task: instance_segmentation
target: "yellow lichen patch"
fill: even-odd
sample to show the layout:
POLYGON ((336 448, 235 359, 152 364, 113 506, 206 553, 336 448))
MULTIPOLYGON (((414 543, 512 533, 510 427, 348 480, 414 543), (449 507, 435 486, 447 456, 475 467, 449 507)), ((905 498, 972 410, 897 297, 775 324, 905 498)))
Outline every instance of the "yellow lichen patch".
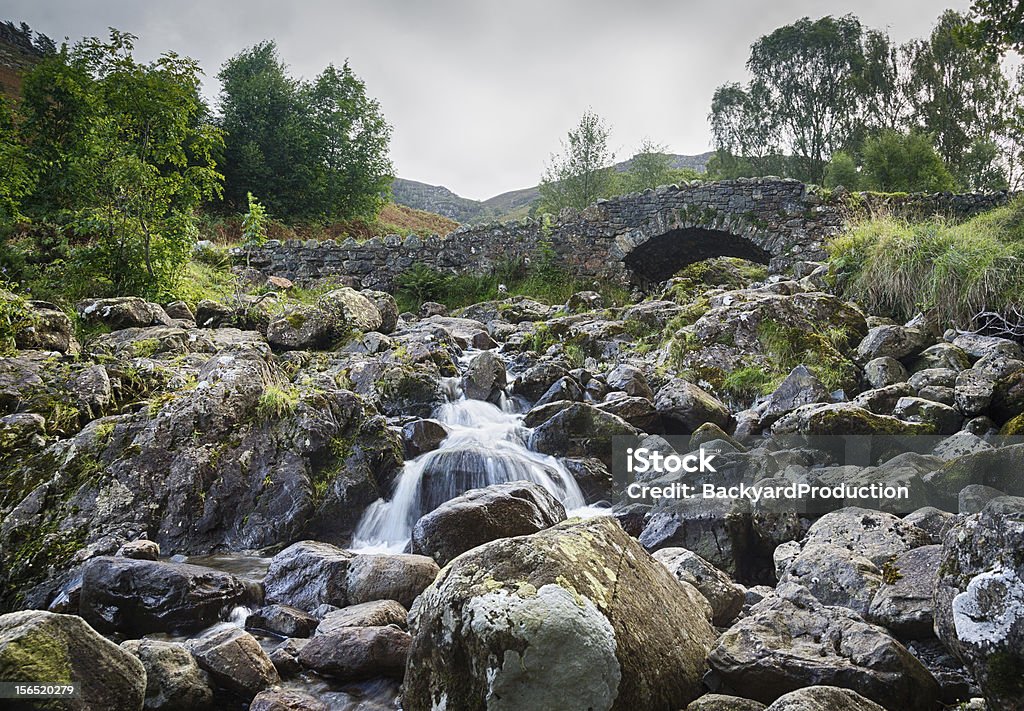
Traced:
POLYGON ((516 593, 520 598, 535 597, 537 594, 537 588, 532 584, 526 581, 521 581, 518 585, 516 593))

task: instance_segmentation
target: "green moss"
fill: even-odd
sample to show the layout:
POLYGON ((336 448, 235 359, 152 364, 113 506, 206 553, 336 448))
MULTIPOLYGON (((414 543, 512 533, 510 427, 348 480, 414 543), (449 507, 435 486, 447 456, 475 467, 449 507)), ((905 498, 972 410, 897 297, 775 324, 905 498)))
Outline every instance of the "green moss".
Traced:
POLYGON ((307 315, 301 311, 293 311, 286 316, 285 319, 289 326, 295 329, 299 329, 303 327, 307 321, 307 315))
POLYGON ((1000 431, 1000 435, 1011 436, 1024 435, 1024 414, 1021 414, 1010 420, 1004 424, 1000 431))
POLYGON ((1003 699, 1018 699, 1024 696, 1024 658, 1011 651, 999 651, 990 655, 987 661, 987 671, 988 691, 993 692, 1003 699))
POLYGON ((885 562, 882 568, 882 580, 884 584, 893 585, 904 577, 895 564, 895 560, 890 560, 885 562))
POLYGON ((0 652, 0 666, 5 672, 5 679, 9 681, 26 681, 52 683, 71 683, 71 662, 66 645, 61 639, 44 628, 37 627, 29 631, 26 635, 10 642, 0 652))
POLYGON ((131 349, 133 357, 138 357, 147 358, 153 356, 160 348, 161 344, 159 340, 155 338, 137 340, 132 343, 131 349))
POLYGON ((752 366, 738 368, 725 375, 721 384, 721 389, 732 396, 743 399, 752 399, 756 396, 772 392, 777 386, 779 376, 768 371, 762 366, 752 366))

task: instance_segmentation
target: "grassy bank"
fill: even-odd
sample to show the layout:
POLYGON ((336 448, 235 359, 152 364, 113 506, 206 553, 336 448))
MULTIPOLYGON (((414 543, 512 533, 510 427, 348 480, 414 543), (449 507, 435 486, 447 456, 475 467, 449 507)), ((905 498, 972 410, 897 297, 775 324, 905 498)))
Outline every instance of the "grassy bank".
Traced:
POLYGON ((967 327, 975 315, 983 311, 1002 312, 1024 301, 1024 198, 959 224, 939 219, 910 223, 887 216, 873 218, 856 225, 828 245, 830 266, 836 285, 846 297, 854 299, 871 313, 890 315, 899 320, 908 319, 918 312, 929 314, 942 326, 967 327))

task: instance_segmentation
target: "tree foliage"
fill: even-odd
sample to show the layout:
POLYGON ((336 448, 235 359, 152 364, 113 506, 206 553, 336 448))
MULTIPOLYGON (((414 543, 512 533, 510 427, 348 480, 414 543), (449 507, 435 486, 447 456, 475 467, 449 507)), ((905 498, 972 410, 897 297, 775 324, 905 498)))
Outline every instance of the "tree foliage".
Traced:
POLYGON ((658 144, 650 139, 644 139, 629 162, 628 168, 621 178, 623 192, 638 192, 651 188, 672 183, 677 177, 677 171, 673 169, 671 156, 667 153, 667 149, 664 145, 658 144))
POLYGON ((1024 54, 1024 3, 1020 0, 975 0, 971 7, 975 22, 972 33, 967 35, 975 46, 989 53, 991 57, 996 58, 1006 50, 1013 50, 1024 54))
POLYGON ((610 127, 593 111, 588 110, 583 114, 577 127, 569 131, 566 138, 562 143, 562 152, 552 156, 540 183, 540 209, 546 212, 557 213, 565 207, 581 210, 600 198, 608 196, 613 191, 614 177, 611 166, 614 156, 608 145, 610 127))
POLYGON ((864 174, 861 183, 864 188, 879 191, 935 192, 951 190, 955 187, 954 179, 926 135, 916 132, 903 134, 890 130, 885 130, 867 139, 862 149, 864 174))
POLYGON ((109 41, 91 38, 49 56, 26 74, 15 130, 4 137, 2 151, 22 152, 36 173, 21 202, 24 216, 50 227, 40 233, 60 236, 46 245, 30 244, 31 258, 53 269, 65 289, 72 292, 77 285, 96 293, 161 295, 171 291, 188 259, 196 237, 196 208, 219 191, 221 177, 212 158, 222 143, 220 131, 204 122, 205 110, 198 96, 200 69, 195 61, 168 52, 152 63, 140 63, 133 57, 134 35, 111 30, 109 41))
POLYGON ((223 85, 219 100, 223 127, 227 133, 225 156, 225 198, 230 209, 244 209, 248 192, 259 193, 272 213, 286 220, 346 219, 375 216, 386 196, 393 174, 388 152, 391 128, 384 119, 378 103, 367 95, 364 83, 354 74, 346 62, 341 68, 330 65, 310 83, 294 79, 280 60, 275 43, 270 40, 243 51, 226 62, 218 75, 223 85))

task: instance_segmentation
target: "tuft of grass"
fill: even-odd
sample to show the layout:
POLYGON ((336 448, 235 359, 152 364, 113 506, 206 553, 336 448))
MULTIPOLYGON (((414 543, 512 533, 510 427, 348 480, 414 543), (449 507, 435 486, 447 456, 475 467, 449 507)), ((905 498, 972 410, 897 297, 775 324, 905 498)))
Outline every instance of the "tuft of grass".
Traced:
POLYGON ((828 245, 831 273, 835 284, 845 297, 855 299, 871 312, 889 315, 902 321, 921 311, 935 318, 942 326, 966 327, 980 311, 1003 311, 1024 303, 1024 198, 1017 198, 1009 204, 960 223, 954 223, 938 218, 913 223, 886 216, 872 218, 855 225, 828 245))
POLYGON ((278 419, 291 414, 296 410, 300 400, 300 395, 298 389, 291 385, 280 386, 271 384, 267 386, 259 399, 257 406, 257 416, 263 420, 278 419))

